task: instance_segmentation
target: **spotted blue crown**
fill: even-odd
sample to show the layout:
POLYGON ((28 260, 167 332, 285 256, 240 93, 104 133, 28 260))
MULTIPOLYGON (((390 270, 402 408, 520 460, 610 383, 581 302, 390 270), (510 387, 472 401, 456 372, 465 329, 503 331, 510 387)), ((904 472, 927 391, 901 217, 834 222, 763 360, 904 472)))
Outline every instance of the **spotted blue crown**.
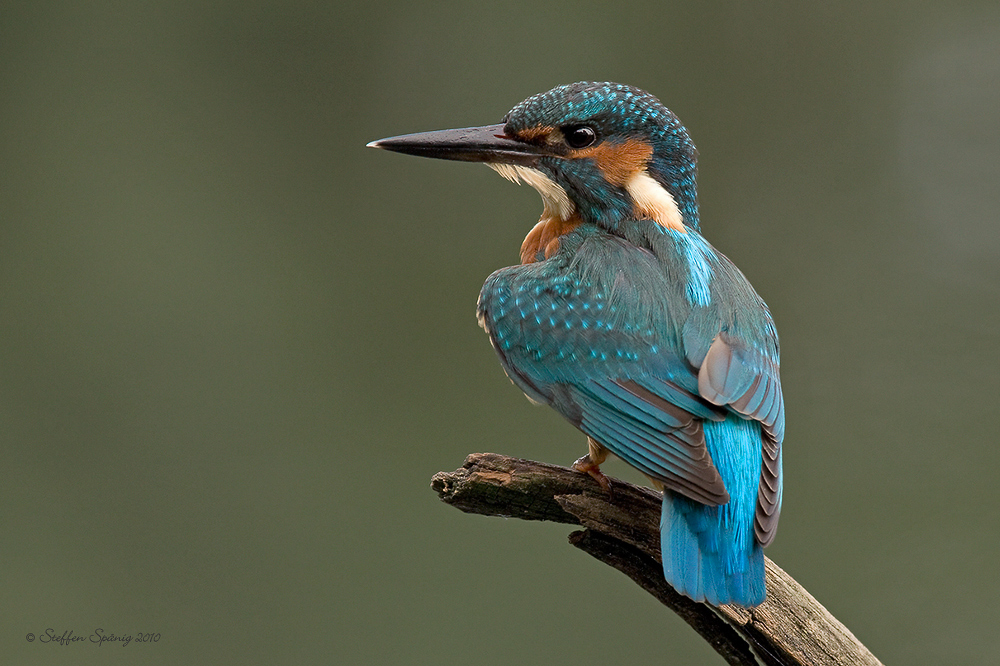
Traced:
MULTIPOLYGON (((528 98, 513 107, 501 120, 508 135, 520 135, 536 127, 563 127, 582 124, 593 126, 601 135, 621 140, 631 138, 651 142, 654 151, 647 170, 674 198, 688 227, 699 230, 696 177, 697 150, 687 131, 675 114, 650 93, 628 85, 608 82, 579 82, 560 86, 528 98)), ((583 210, 592 209, 595 220, 603 217, 596 211, 614 199, 598 175, 568 163, 542 160, 541 165, 547 174, 569 190, 582 195, 594 193, 594 202, 577 202, 583 210)), ((622 213, 628 214, 627 206, 622 205, 622 213)))

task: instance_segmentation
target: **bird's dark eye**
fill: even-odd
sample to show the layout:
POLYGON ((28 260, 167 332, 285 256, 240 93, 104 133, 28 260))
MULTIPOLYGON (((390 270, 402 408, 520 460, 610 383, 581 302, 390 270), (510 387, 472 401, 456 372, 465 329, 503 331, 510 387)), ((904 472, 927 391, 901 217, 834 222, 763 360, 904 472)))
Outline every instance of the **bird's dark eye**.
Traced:
POLYGON ((584 148, 593 144, 597 138, 597 134, 593 128, 585 125, 577 125, 563 128, 563 132, 567 143, 572 148, 577 149, 584 148))

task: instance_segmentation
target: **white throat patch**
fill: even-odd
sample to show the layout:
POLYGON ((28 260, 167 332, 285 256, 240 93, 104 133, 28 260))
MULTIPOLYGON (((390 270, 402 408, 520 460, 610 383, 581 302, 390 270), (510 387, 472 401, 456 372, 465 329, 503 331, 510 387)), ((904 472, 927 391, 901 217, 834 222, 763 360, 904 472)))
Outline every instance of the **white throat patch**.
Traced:
POLYGON ((564 188, 538 170, 530 167, 498 163, 486 163, 490 168, 496 171, 505 178, 517 184, 522 181, 537 190, 543 199, 543 217, 557 218, 564 221, 570 218, 575 211, 575 207, 564 188))

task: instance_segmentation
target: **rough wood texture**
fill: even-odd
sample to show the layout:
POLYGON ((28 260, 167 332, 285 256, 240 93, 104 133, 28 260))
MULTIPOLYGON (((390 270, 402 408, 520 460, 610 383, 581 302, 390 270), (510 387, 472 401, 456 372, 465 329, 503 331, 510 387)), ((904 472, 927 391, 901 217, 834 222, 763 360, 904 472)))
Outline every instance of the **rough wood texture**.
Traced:
POLYGON ((767 600, 754 610, 725 605, 718 608, 693 601, 675 592, 663 579, 659 550, 660 493, 614 479, 610 498, 590 477, 568 468, 488 453, 470 455, 461 469, 435 474, 431 485, 443 501, 469 513, 576 524, 586 529, 570 534, 570 543, 629 576, 648 592, 677 613, 711 644, 729 664, 781 666, 819 665, 880 665, 879 661, 849 631, 793 579, 770 560, 766 561, 767 600))

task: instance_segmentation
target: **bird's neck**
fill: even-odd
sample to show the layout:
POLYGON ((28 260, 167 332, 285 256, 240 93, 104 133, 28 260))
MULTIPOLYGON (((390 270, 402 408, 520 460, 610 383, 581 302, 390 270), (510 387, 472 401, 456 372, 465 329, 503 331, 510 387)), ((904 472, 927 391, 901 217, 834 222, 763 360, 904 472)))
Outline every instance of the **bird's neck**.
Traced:
POLYGON ((558 251, 561 237, 583 224, 591 224, 613 234, 630 239, 642 236, 642 228, 685 234, 698 229, 698 209, 693 178, 679 186, 668 188, 642 165, 620 178, 618 185, 599 178, 586 180, 577 178, 568 181, 565 186, 537 169, 515 165, 488 164, 493 169, 514 182, 525 182, 538 191, 542 197, 544 208, 540 220, 524 239, 520 252, 522 264, 547 259, 558 251))
MULTIPOLYGON (((631 218, 635 220, 649 220, 666 229, 682 232, 686 232, 688 222, 676 198, 671 194, 669 190, 651 176, 647 170, 644 169, 635 173, 625 184, 625 189, 632 203, 631 218)), ((694 228, 698 225, 695 219, 694 228)), ((695 206, 694 211, 696 215, 697 208, 695 206)))
POLYGON ((626 237, 634 236, 637 231, 645 229, 651 232, 668 231, 683 234, 700 230, 696 192, 693 180, 686 186, 667 186, 644 168, 633 173, 617 187, 601 182, 586 188, 572 188, 573 215, 585 223, 593 224, 615 235, 626 237))
POLYGON ((575 173, 567 169, 563 174, 561 186, 572 203, 572 213, 588 223, 592 223, 617 235, 622 235, 625 227, 634 227, 636 223, 645 221, 662 229, 685 233, 689 230, 698 230, 699 226, 696 188, 692 169, 689 173, 668 173, 666 177, 652 168, 653 164, 636 164, 631 170, 611 180, 608 169, 597 173, 585 170, 575 173))

